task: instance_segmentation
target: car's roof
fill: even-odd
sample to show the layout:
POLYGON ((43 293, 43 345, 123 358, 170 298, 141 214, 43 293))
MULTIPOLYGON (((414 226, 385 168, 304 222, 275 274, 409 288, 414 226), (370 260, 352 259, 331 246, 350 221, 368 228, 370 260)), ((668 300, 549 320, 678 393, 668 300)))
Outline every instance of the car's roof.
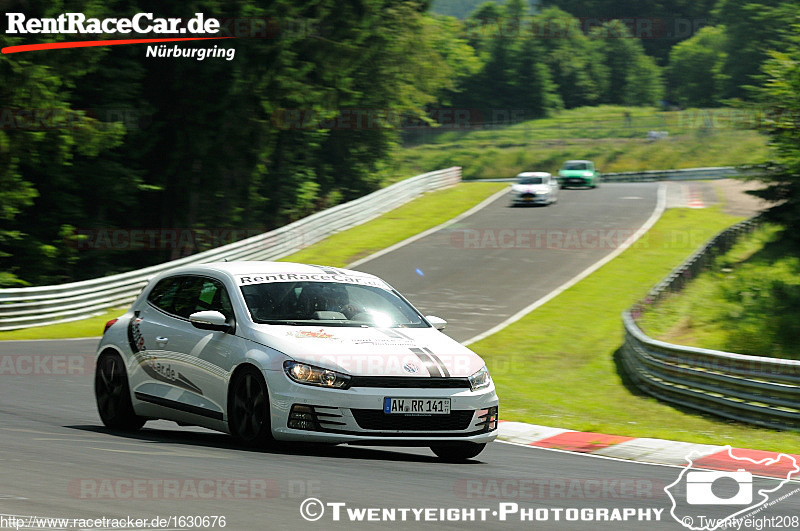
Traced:
POLYGON ((517 178, 532 177, 551 177, 552 175, 548 172, 522 172, 517 175, 517 178))
POLYGON ((564 164, 573 163, 592 163, 592 161, 586 160, 568 160, 564 162, 564 164))
POLYGON ((213 271, 228 273, 230 275, 250 275, 284 273, 312 274, 316 273, 333 274, 339 274, 377 278, 370 274, 356 271, 333 267, 287 262, 263 261, 230 261, 226 262, 213 262, 202 264, 194 264, 180 267, 170 270, 168 274, 174 274, 184 272, 213 271))

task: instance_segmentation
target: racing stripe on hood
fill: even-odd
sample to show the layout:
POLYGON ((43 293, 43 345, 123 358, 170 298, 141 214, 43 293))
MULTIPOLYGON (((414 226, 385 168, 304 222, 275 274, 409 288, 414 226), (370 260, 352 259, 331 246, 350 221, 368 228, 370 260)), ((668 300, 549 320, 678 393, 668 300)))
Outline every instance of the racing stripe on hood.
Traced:
POLYGON ((409 350, 415 354, 425 366, 428 371, 430 376, 435 377, 440 377, 443 376, 436 362, 425 352, 421 349, 417 348, 410 348, 409 350))
POLYGON ((312 266, 316 267, 322 270, 325 274, 332 275, 339 275, 343 274, 342 272, 330 267, 323 266, 317 265, 312 266))
POLYGON ((382 333, 388 337, 395 339, 404 339, 410 341, 414 340, 410 337, 400 332, 392 329, 384 328, 386 329, 377 329, 382 333))
POLYGON ((445 377, 449 377, 451 376, 446 366, 431 350, 427 348, 421 349, 430 356, 438 365, 442 372, 445 377))

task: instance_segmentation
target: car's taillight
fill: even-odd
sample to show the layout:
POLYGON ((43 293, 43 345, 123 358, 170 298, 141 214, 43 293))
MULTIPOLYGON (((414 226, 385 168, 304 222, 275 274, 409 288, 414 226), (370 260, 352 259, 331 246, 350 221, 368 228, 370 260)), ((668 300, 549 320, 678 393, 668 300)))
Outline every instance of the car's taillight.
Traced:
POLYGON ((119 320, 115 318, 106 322, 103 333, 104 335, 108 329, 118 321, 119 320))

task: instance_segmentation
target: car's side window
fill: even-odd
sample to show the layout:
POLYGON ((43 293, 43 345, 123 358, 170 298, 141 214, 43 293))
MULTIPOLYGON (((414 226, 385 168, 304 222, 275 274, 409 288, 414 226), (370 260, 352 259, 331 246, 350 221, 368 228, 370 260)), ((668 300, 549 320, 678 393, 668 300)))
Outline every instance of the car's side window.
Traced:
POLYGON ((148 301, 155 306, 164 311, 169 313, 173 313, 173 306, 175 301, 175 297, 182 282, 185 277, 176 277, 164 278, 155 286, 148 296, 148 301))
POLYGON ((150 294, 148 300, 151 304, 168 313, 188 319, 190 315, 196 312, 207 310, 219 311, 228 318, 233 316, 232 304, 226 289, 219 280, 196 276, 181 276, 168 278, 159 282, 150 294))
POLYGON ((172 313, 181 317, 188 319, 191 314, 207 309, 198 305, 203 283, 205 279, 198 277, 184 277, 177 295, 176 295, 172 313))
POLYGON ((233 311, 231 301, 225 287, 217 280, 205 278, 201 287, 198 305, 205 307, 202 309, 218 311, 228 318, 233 317, 233 311))

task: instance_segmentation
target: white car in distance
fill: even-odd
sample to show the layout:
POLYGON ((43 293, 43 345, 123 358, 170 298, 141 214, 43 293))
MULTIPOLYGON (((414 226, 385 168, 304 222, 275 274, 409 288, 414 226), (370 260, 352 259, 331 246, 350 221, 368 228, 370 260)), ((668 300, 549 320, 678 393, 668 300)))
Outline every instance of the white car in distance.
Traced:
POLYGON ((558 202, 559 183, 549 172, 524 172, 517 175, 517 181, 511 185, 511 206, 524 205, 547 205, 558 202))

